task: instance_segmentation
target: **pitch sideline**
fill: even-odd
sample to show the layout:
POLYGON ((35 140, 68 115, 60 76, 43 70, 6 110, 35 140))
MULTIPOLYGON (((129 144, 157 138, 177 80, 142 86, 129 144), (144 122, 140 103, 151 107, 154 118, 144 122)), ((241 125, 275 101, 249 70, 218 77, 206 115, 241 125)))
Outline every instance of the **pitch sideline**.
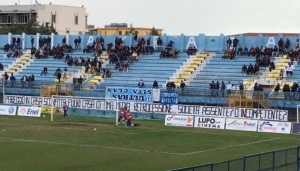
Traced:
POLYGON ((175 155, 184 156, 196 154, 200 153, 213 151, 217 150, 221 150, 225 149, 230 148, 245 146, 249 145, 262 143, 276 140, 280 140, 282 138, 274 138, 265 140, 257 141, 246 143, 228 146, 221 147, 198 151, 186 153, 175 153, 159 151, 146 150, 134 149, 117 147, 103 146, 94 145, 78 144, 70 143, 58 142, 44 141, 32 140, 26 139, 22 139, 10 138, 0 137, 0 143, 1 141, 18 142, 30 142, 35 143, 54 144, 59 145, 78 146, 82 147, 101 148, 119 150, 123 150, 139 152, 155 153, 160 154, 175 155))

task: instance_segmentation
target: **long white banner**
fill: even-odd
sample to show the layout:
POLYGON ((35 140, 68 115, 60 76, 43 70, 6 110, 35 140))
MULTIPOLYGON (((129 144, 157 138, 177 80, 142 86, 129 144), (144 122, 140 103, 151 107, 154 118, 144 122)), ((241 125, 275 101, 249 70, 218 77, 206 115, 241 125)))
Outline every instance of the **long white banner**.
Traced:
MULTIPOLYGON (((288 119, 288 110, 264 109, 241 108, 225 107, 212 106, 190 105, 179 104, 177 105, 167 105, 156 103, 145 103, 123 102, 118 102, 118 108, 123 107, 128 107, 126 108, 133 112, 156 113, 176 114, 191 115, 201 115, 215 117, 238 118, 247 118, 264 120, 287 121, 288 119)), ((6 95, 5 98, 5 103, 8 104, 19 105, 42 106, 51 106, 53 102, 53 107, 62 107, 64 102, 66 102, 70 108, 92 109, 99 110, 113 110, 117 109, 117 105, 115 101, 102 99, 93 99, 81 97, 77 99, 73 97, 65 97, 55 98, 52 103, 51 97, 28 96, 6 95)))

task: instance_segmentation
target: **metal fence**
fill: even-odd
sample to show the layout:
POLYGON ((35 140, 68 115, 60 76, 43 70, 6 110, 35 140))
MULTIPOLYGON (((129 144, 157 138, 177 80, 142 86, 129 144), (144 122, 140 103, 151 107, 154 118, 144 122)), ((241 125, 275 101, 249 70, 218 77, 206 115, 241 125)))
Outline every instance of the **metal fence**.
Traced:
POLYGON ((293 147, 274 151, 256 154, 246 156, 242 158, 221 162, 188 167, 171 170, 172 171, 299 171, 300 167, 300 146, 298 147, 293 147))

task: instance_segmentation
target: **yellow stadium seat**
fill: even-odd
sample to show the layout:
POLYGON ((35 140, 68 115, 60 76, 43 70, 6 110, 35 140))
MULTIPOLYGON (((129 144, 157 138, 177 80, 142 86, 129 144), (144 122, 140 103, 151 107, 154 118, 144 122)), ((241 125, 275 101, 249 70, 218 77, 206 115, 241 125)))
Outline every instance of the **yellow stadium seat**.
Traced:
POLYGON ((189 64, 188 64, 186 68, 195 68, 199 66, 196 64, 191 63, 189 64))
POLYGON ((183 74, 192 74, 192 72, 188 70, 184 70, 180 73, 183 74))
POLYGON ((191 75, 184 74, 180 74, 180 78, 185 79, 189 78, 190 76, 191 75))
POLYGON ((181 78, 175 78, 173 81, 175 82, 173 83, 178 82, 180 83, 182 81, 183 81, 185 80, 181 78))
POLYGON ((198 66, 203 62, 199 60, 200 61, 191 61, 190 64, 196 64, 198 66))
POLYGON ((189 67, 184 69, 186 71, 190 71, 191 72, 195 71, 195 68, 189 67))

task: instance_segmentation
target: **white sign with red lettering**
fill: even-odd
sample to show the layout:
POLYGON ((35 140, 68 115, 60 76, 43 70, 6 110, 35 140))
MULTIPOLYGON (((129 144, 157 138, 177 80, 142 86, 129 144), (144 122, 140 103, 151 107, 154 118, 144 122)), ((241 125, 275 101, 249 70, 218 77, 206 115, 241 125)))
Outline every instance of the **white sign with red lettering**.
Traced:
POLYGON ((23 106, 19 106, 18 109, 18 114, 16 115, 21 116, 37 117, 41 117, 41 108, 39 107, 33 107, 23 106))
POLYGON ((170 126, 176 126, 189 127, 193 127, 194 120, 194 116, 182 115, 166 115, 165 118, 165 125, 170 126))
POLYGON ((291 130, 291 122, 282 122, 266 121, 259 121, 258 130, 258 132, 264 132, 275 133, 290 134, 291 130))
POLYGON ((258 121, 256 120, 239 119, 226 119, 226 129, 229 130, 234 130, 251 131, 257 131, 257 125, 258 121))

